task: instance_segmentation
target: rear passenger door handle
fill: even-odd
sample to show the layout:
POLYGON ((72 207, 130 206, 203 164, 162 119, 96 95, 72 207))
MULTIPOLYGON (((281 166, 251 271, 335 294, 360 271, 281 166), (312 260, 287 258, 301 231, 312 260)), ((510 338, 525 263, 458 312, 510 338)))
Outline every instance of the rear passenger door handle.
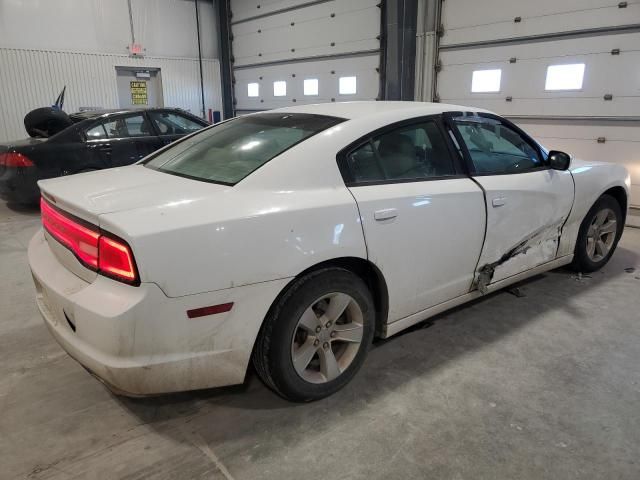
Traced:
POLYGON ((504 206, 506 203, 506 198, 504 197, 497 197, 492 199, 492 205, 493 207, 497 207, 504 206))
POLYGON ((388 208, 390 209, 386 209, 375 211, 374 213, 374 217, 376 221, 380 221, 389 220, 397 217, 398 213, 398 212, 396 208, 388 208))

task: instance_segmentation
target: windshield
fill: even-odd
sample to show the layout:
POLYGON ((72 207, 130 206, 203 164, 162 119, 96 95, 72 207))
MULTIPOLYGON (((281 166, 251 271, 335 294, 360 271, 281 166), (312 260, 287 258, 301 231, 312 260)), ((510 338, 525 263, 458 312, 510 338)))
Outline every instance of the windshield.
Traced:
POLYGON ((195 179, 228 185, 234 185, 264 164, 291 147, 313 135, 344 121, 340 118, 319 115, 296 113, 262 113, 235 118, 186 139, 145 162, 146 167, 168 173, 195 179))

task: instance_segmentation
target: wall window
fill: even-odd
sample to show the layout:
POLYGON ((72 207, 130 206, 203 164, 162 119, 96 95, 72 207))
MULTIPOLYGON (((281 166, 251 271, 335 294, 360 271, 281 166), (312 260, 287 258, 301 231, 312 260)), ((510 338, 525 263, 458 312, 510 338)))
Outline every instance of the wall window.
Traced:
POLYGON ((258 97, 259 95, 259 84, 257 83, 249 83, 247 86, 247 93, 248 97, 258 97))
POLYGON ((287 90, 287 85, 286 81, 276 81, 274 82, 273 83, 273 95, 277 97, 282 96, 286 96, 287 90))
POLYGON ((351 76, 347 77, 339 77, 339 94, 343 95, 356 94, 357 90, 357 82, 355 76, 351 76))
POLYGON ((552 65, 547 68, 545 90, 549 91, 568 90, 580 90, 582 87, 585 68, 585 64, 583 63, 575 64, 552 65))
POLYGON ((305 96, 310 95, 318 95, 319 88, 319 84, 318 79, 305 79, 303 85, 304 90, 304 94, 305 96))
POLYGON ((501 81, 501 69, 491 69, 489 70, 478 70, 473 72, 472 79, 472 87, 471 89, 472 93, 495 93, 500 91, 501 81))

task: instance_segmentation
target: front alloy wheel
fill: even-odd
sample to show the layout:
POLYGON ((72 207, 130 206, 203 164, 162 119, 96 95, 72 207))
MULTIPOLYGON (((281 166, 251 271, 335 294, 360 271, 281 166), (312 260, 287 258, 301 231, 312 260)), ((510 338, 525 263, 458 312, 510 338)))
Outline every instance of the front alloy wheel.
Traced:
POLYGON ((601 268, 607 263, 613 253, 622 234, 624 223, 621 207, 617 200, 608 194, 601 196, 591 208, 585 217, 580 227, 574 254, 573 269, 583 272, 592 272, 601 268))
POLYGON ((616 215, 612 209, 608 208, 603 208, 594 216, 587 233, 587 240, 586 251, 589 258, 594 262, 599 262, 605 258, 611 250, 615 241, 617 232, 617 220, 616 215))

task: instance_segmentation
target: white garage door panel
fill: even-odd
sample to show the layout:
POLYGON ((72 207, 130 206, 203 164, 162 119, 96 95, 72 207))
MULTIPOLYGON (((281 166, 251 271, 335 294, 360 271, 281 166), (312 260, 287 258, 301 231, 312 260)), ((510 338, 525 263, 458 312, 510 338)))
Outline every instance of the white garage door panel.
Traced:
POLYGON ((601 124, 595 124, 583 121, 570 123, 558 121, 548 121, 524 120, 515 122, 539 141, 547 148, 565 151, 579 158, 592 161, 602 161, 613 162, 624 165, 630 171, 632 186, 631 205, 640 206, 640 122, 605 122, 601 124), (605 143, 596 142, 599 137, 605 138, 605 143))
POLYGON ((378 2, 370 0, 355 0, 347 2, 331 2, 319 4, 233 25, 233 51, 236 66, 293 59, 301 57, 342 54, 357 51, 375 50, 379 48, 380 9, 376 6, 378 2))
POLYGON ((442 102, 469 104, 495 110, 508 115, 637 116, 640 109, 640 33, 614 35, 462 50, 441 51, 442 70, 438 75, 438 92, 442 102), (552 92, 545 91, 546 70, 550 64, 586 63, 583 86, 580 91, 552 92), (471 93, 471 83, 473 71, 494 68, 502 69, 501 92, 487 94, 471 93), (605 94, 613 94, 613 101, 607 101, 603 99, 605 94), (611 55, 612 49, 621 49, 620 55, 611 55), (508 61, 513 57, 517 59, 516 64, 508 61), (511 103, 504 100, 509 96, 513 97, 511 103))
POLYGON ((262 15, 268 14, 293 7, 297 7, 301 4, 310 3, 310 1, 300 0, 232 0, 232 14, 233 12, 232 22, 236 22, 262 15))
POLYGON ((607 102, 597 99, 550 98, 542 100, 538 99, 525 99, 511 102, 507 102, 502 98, 498 99, 480 98, 475 97, 460 100, 442 99, 442 103, 462 104, 487 109, 504 116, 568 116, 592 116, 596 110, 601 116, 612 117, 629 116, 627 117, 637 116, 640 111, 640 99, 626 99, 622 98, 607 102))
POLYGON ((544 0, 528 1, 494 0, 445 0, 442 19, 446 31, 441 41, 442 46, 468 43, 496 39, 502 39, 570 31, 598 28, 604 25, 615 26, 637 23, 640 19, 640 2, 634 0, 628 1, 628 8, 618 8, 619 0, 544 0), (521 17, 521 22, 515 24, 514 17, 521 17))
POLYGON ((374 99, 378 96, 379 80, 379 75, 376 69, 379 65, 379 55, 375 54, 366 56, 309 62, 303 62, 285 65, 265 66, 235 70, 235 76, 236 80, 235 91, 237 102, 236 109, 242 111, 250 111, 268 109, 307 103, 318 103, 334 101, 344 101, 374 99), (357 84, 357 93, 353 95, 339 95, 338 90, 339 78, 344 76, 355 76, 357 84), (303 83, 306 78, 318 78, 319 95, 315 96, 303 96, 303 83), (287 81, 287 95, 283 97, 273 97, 273 81, 287 81), (259 84, 259 97, 251 98, 247 96, 248 90, 247 85, 254 82, 259 84))

